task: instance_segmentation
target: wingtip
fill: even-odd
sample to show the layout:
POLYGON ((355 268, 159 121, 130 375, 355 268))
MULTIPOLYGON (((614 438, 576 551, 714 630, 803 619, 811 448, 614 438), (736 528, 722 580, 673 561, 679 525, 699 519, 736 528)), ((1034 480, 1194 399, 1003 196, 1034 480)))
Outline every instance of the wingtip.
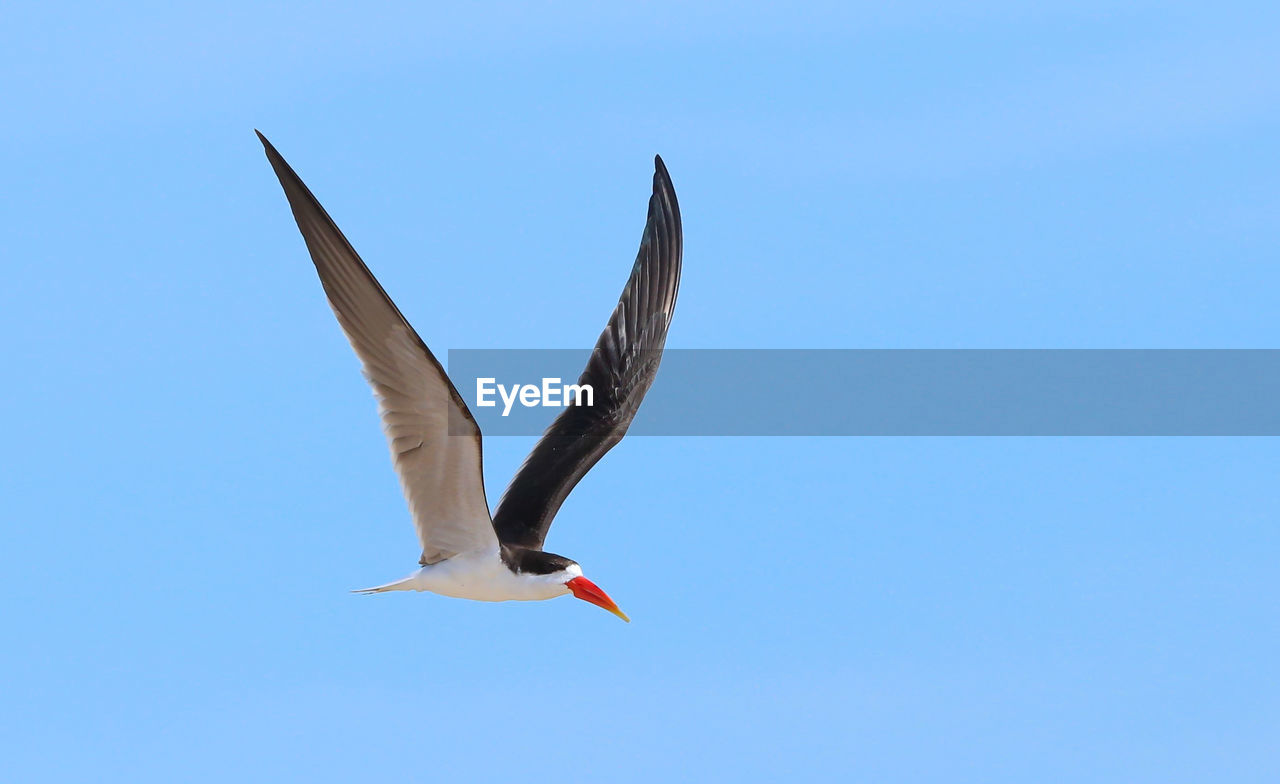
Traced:
MULTIPOLYGON (((263 146, 265 154, 271 166, 275 170, 283 185, 289 180, 298 179, 296 173, 270 141, 260 131, 254 129, 263 146)), ((289 189, 286 184, 286 191, 289 189)))
POLYGON ((665 164, 660 155, 655 155, 654 160, 654 188, 656 194, 660 189, 667 190, 674 190, 670 175, 665 164))

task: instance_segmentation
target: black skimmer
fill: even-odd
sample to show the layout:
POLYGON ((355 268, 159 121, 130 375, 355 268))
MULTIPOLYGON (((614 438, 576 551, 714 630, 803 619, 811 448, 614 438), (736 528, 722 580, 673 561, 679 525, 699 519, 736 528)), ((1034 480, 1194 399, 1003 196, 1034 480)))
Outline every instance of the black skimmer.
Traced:
POLYGON ((588 470, 622 439, 655 377, 677 298, 682 260, 682 223, 672 183, 660 157, 656 157, 647 221, 632 272, 578 382, 593 387, 593 406, 568 406, 547 429, 514 478, 491 517, 482 481, 482 433, 465 403, 439 363, 301 179, 261 133, 257 133, 285 193, 335 315, 363 365, 364 373, 374 392, 391 453, 422 547, 419 570, 399 581, 364 590, 359 593, 413 590, 483 601, 540 600, 571 594, 630 621, 613 600, 585 576, 576 561, 542 550, 547 531, 563 501, 588 470))

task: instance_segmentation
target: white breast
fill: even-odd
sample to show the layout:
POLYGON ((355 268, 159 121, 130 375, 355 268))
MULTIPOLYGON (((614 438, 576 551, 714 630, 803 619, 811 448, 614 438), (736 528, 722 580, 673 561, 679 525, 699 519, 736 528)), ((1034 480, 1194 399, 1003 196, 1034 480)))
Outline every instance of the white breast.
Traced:
POLYGON ((564 571, 546 575, 517 574, 508 569, 499 556, 497 549, 481 552, 464 553, 421 569, 410 578, 413 590, 428 591, 447 596, 482 601, 527 601, 548 599, 571 593, 565 584, 570 579, 581 575, 581 569, 575 564, 564 571))

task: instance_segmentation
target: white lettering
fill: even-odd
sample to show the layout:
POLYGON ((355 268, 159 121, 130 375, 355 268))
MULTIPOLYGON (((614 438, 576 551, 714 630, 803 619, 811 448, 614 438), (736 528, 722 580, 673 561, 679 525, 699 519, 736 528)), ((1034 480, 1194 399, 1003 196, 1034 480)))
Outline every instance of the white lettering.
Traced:
POLYGON ((594 406, 594 390, 590 384, 563 384, 561 378, 543 378, 541 384, 520 384, 504 385, 496 382, 496 378, 484 377, 476 379, 476 405, 480 407, 494 407, 498 404, 494 397, 495 393, 503 402, 502 416, 507 417, 517 401, 524 407, 541 407, 594 406))
POLYGON ((495 378, 490 377, 488 378, 477 378, 476 387, 476 397, 477 405, 481 407, 492 407, 496 405, 496 401, 492 400, 487 400, 485 396, 494 394, 493 384, 497 381, 495 378))
POLYGON ((564 404, 556 400, 553 396, 559 393, 560 389, 560 378, 543 378, 541 390, 542 398, 541 404, 545 407, 559 407, 564 404))
POLYGON ((540 391, 538 386, 532 384, 524 385, 520 388, 520 401, 523 406, 528 407, 538 406, 541 400, 539 395, 540 391))
POLYGON ((593 399, 593 388, 590 384, 585 385, 569 384, 564 387, 564 401, 563 405, 567 406, 571 404, 571 399, 575 399, 572 405, 582 406, 584 393, 585 393, 586 405, 591 408, 594 404, 593 399))
POLYGON ((514 385, 510 388, 512 393, 508 397, 507 388, 500 384, 497 384, 498 391, 504 403, 504 409, 502 415, 507 417, 516 399, 519 389, 519 385, 514 385))

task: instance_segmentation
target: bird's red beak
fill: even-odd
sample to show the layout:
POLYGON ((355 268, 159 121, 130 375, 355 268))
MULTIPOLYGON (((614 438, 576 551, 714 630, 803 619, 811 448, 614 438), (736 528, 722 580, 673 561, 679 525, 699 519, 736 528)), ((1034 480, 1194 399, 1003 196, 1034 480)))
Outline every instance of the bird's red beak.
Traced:
POLYGON ((601 589, 585 577, 580 576, 572 579, 566 583, 576 598, 586 601, 602 608, 614 614, 623 620, 629 623, 629 617, 621 611, 613 600, 601 589))

